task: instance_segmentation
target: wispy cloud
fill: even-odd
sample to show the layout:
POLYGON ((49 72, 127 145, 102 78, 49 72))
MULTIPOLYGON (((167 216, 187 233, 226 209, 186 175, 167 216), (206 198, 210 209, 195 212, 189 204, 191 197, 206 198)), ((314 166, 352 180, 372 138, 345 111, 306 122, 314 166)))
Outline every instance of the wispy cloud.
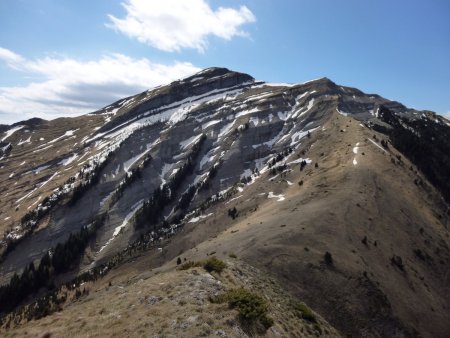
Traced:
POLYGON ((82 61, 70 58, 49 57, 33 60, 27 59, 5 48, 0 48, 0 59, 7 63, 9 67, 27 74, 37 74, 44 79, 40 82, 33 82, 23 86, 9 87, 0 87, 0 123, 9 123, 33 117, 54 118, 61 116, 71 116, 91 112, 118 99, 197 72, 200 69, 187 62, 176 62, 169 64, 163 64, 155 63, 145 58, 136 59, 120 54, 103 55, 99 60, 89 61, 82 61))
POLYGON ((17 54, 10 50, 0 47, 0 59, 6 62, 9 66, 13 67, 17 64, 24 61, 22 57, 18 54, 17 54))
POLYGON ((246 32, 239 29, 242 25, 256 21, 255 16, 246 6, 242 6, 238 9, 220 7, 214 11, 205 0, 127 0, 122 4, 127 13, 124 19, 109 15, 110 22, 107 26, 141 42, 162 50, 172 52, 187 48, 196 49, 200 52, 204 52, 207 47, 207 39, 209 35, 229 40, 236 36, 245 36, 246 32))

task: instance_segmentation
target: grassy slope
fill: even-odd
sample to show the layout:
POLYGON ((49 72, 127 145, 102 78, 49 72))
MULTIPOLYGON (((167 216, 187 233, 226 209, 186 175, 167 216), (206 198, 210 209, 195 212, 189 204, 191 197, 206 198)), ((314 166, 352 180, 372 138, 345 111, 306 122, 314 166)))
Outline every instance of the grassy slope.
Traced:
MULTIPOLYGON (((35 337, 45 335, 59 337, 83 336, 98 337, 129 336, 194 337, 198 336, 243 337, 252 333, 238 319, 236 310, 230 309, 227 304, 214 304, 209 299, 233 288, 244 287, 263 296, 269 302, 269 316, 274 319, 274 325, 262 336, 271 337, 282 336, 303 337, 314 337, 319 329, 324 336, 335 337, 339 334, 318 315, 314 314, 318 324, 314 324, 309 320, 299 318, 291 302, 292 298, 271 278, 254 268, 235 259, 227 259, 227 267, 220 275, 216 273, 207 273, 201 266, 182 271, 175 270, 175 262, 171 262, 160 269, 136 271, 135 267, 148 264, 148 258, 143 256, 134 264, 125 265, 116 270, 103 280, 83 285, 90 295, 82 296, 77 300, 68 301, 63 311, 12 329, 0 331, 1 335, 7 337, 35 337)), ((74 298, 72 293, 68 299, 74 298)))

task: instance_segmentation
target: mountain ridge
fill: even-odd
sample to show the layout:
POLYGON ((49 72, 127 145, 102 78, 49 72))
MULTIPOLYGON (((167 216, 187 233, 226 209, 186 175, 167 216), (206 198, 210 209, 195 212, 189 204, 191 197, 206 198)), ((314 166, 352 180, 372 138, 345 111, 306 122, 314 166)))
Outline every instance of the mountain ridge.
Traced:
MULTIPOLYGON (((69 272, 65 280, 115 259, 116 255, 134 246, 150 245, 156 252, 150 251, 152 265, 164 264, 179 255, 179 251, 209 253, 215 250, 210 241, 227 248, 224 252, 238 252, 239 257, 280 280, 295 296, 306 300, 342 333, 355 335, 408 336, 443 336, 447 326, 438 323, 448 311, 445 294, 448 277, 444 268, 449 261, 448 226, 449 209, 444 197, 447 162, 445 137, 450 125, 446 119, 431 112, 408 109, 397 102, 338 85, 326 78, 299 84, 270 84, 254 80, 251 76, 221 68, 210 68, 187 78, 120 100, 93 113, 75 118, 46 121, 34 120, 31 126, 18 123, 4 131, 0 187, 4 195, 0 210, 6 232, 2 242, 3 260, 0 267, 2 283, 6 283, 14 272, 21 271, 32 261, 39 264, 47 252, 65 252, 58 243, 70 243, 70 233, 94 231, 79 258, 68 261, 69 272), (418 292, 424 304, 413 310, 411 304, 414 292, 418 292), (396 296, 397 284, 406 288, 407 301, 396 296), (442 314, 433 316, 424 312, 427 307, 442 308, 442 314), (413 152, 404 147, 405 140, 421 146, 413 152), (391 223, 400 224, 393 237, 389 237, 391 223), (334 264, 326 264, 325 252, 332 253, 334 264), (161 257, 155 245, 162 245, 168 253, 161 257), (278 219, 262 210, 263 206, 278 213, 278 219), (436 132, 442 134, 436 147, 432 140, 436 132), (327 290, 328 297, 319 301, 314 298, 327 290), (337 306, 343 307, 341 317, 333 312, 337 306), (366 298, 380 306, 372 309, 366 298), (363 232, 355 221, 365 224, 363 232)), ((55 261, 49 270, 58 278, 59 263, 55 261)))

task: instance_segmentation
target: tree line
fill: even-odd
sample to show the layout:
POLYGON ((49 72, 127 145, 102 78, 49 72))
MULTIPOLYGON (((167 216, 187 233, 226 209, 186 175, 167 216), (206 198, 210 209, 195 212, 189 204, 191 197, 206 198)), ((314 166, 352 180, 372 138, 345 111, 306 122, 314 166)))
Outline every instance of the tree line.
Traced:
POLYGON ((99 182, 101 175, 102 171, 110 161, 112 157, 114 152, 110 152, 106 158, 103 162, 99 162, 98 160, 94 161, 94 166, 92 170, 88 172, 85 170, 89 168, 89 164, 85 164, 84 168, 80 172, 80 176, 82 180, 79 185, 74 188, 72 195, 68 202, 68 206, 72 206, 76 204, 86 192, 88 190, 99 182))
POLYGON ((449 178, 450 168, 450 127, 444 124, 432 121, 428 118, 408 119, 396 115, 386 107, 380 106, 379 116, 384 122, 388 123, 393 127, 389 129, 375 124, 372 128, 388 135, 393 146, 411 160, 443 196, 450 203, 450 182, 449 178))
POLYGON ((124 179, 119 183, 119 185, 114 192, 111 198, 111 203, 113 204, 117 202, 123 195, 123 194, 127 187, 128 187, 134 182, 141 178, 142 178, 142 173, 143 171, 146 167, 152 160, 151 154, 147 154, 144 158, 142 164, 132 169, 131 172, 126 174, 124 179))
MULTIPOLYGON (((203 133, 199 140, 194 144, 186 161, 171 178, 168 183, 166 183, 156 188, 149 199, 145 201, 142 208, 138 210, 135 216, 135 226, 137 229, 157 225, 161 219, 164 208, 166 206, 175 200, 177 190, 179 189, 186 177, 193 173, 195 166, 195 161, 201 149, 202 145, 206 139, 206 135, 203 133)), ((191 187, 187 190, 193 192, 191 187)), ((186 204, 185 200, 181 203, 186 204)))
POLYGON ((89 226, 83 226, 79 232, 70 234, 68 239, 63 243, 59 243, 42 257, 36 269, 34 262, 31 262, 23 271, 20 275, 15 273, 8 284, 0 286, 0 313, 2 313, 10 311, 23 301, 30 295, 36 292, 41 288, 54 289, 55 286, 54 281, 57 275, 70 270, 82 255, 88 244, 99 228, 105 223, 107 215, 104 213, 96 218, 89 226))
POLYGON ((33 231, 44 217, 49 214, 52 209, 56 205, 68 194, 72 191, 72 194, 67 202, 69 206, 73 206, 84 194, 89 188, 97 183, 101 177, 100 173, 108 163, 114 153, 113 151, 108 154, 104 162, 94 161, 94 169, 89 173, 84 172, 90 166, 86 163, 78 174, 83 181, 79 185, 72 189, 67 189, 67 186, 76 182, 76 176, 71 176, 63 185, 58 187, 56 192, 50 196, 46 196, 42 202, 34 209, 28 212, 22 217, 20 223, 23 230, 24 228, 24 235, 19 238, 13 239, 8 237, 7 233, 3 236, 6 243, 6 249, 1 253, 0 260, 1 261, 23 240, 33 231))

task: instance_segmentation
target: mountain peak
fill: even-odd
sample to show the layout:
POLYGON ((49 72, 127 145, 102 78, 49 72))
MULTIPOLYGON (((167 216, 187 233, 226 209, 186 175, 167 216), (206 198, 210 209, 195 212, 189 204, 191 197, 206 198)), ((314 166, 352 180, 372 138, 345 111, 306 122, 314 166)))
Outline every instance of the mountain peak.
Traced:
POLYGON ((180 81, 175 81, 175 83, 179 82, 184 83, 204 81, 208 81, 212 79, 225 78, 234 77, 239 76, 246 79, 248 81, 255 80, 251 76, 247 74, 234 71, 227 68, 221 67, 210 67, 202 70, 188 77, 178 80, 180 81))
POLYGON ((203 69, 198 72, 193 76, 196 76, 201 75, 206 77, 209 76, 218 76, 223 75, 229 73, 234 73, 234 71, 227 69, 229 68, 221 67, 210 67, 203 69))

